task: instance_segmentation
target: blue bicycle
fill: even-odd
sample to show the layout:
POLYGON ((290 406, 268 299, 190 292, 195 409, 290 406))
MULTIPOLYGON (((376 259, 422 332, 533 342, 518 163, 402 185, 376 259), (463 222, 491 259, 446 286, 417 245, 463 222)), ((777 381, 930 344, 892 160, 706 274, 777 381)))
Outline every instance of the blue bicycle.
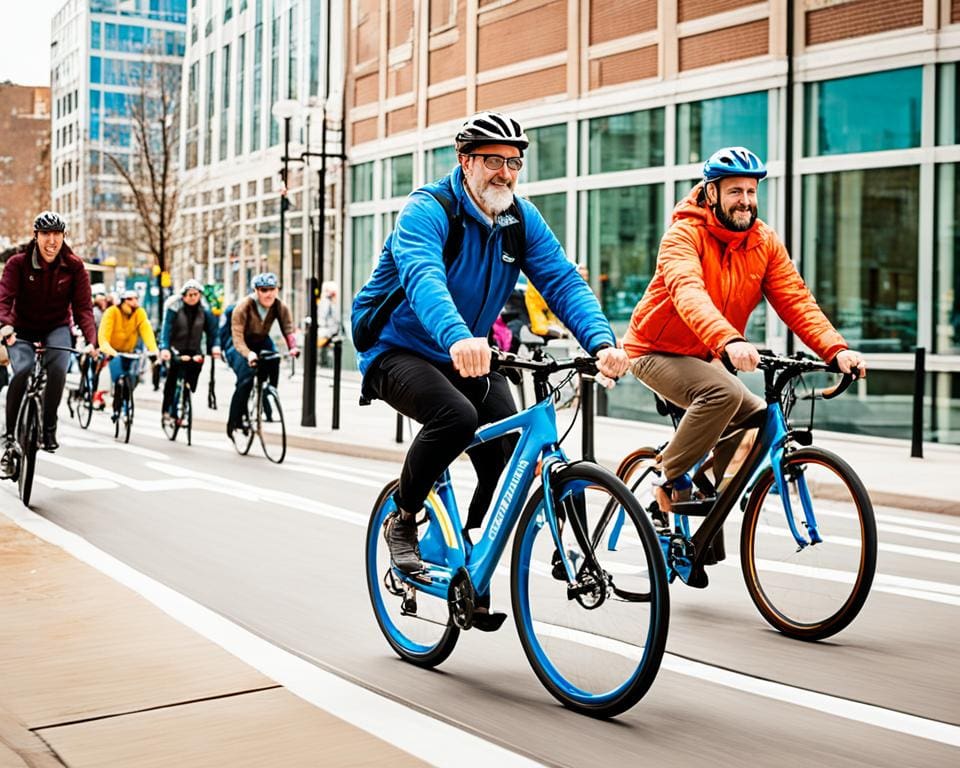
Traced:
MULTIPOLYGON (((716 490, 707 475, 709 458, 693 471, 691 499, 672 503, 673 523, 660 511, 650 486, 659 475, 656 458, 664 446, 637 448, 622 461, 616 474, 633 490, 650 517, 658 521, 659 536, 671 584, 677 578, 689 586, 703 589, 709 583, 705 568, 726 558, 722 525, 737 505, 743 514, 740 542, 741 568, 748 593, 766 622, 787 636, 810 641, 828 638, 848 626, 860 612, 869 594, 875 572, 878 542, 875 518, 869 495, 853 469, 838 456, 812 445, 813 402, 839 396, 855 379, 845 374, 837 384, 802 396, 811 403, 809 425, 801 429, 788 420, 799 399, 795 389, 800 375, 838 370, 805 356, 783 357, 761 351, 759 368, 764 371, 767 408, 755 443, 738 471, 716 490), (704 518, 695 531, 690 523, 694 518, 704 518)), ((682 412, 664 403, 661 412, 671 415, 676 427, 682 412)), ((621 517, 612 528, 607 545, 615 548, 621 517)))
POLYGON ((572 710, 599 718, 622 713, 642 698, 656 677, 665 648, 669 618, 668 582, 655 530, 628 488, 609 471, 591 462, 569 462, 559 446, 551 373, 596 375, 595 360, 589 358, 524 360, 505 354, 494 366, 532 371, 537 403, 524 411, 478 430, 472 446, 518 432, 517 443, 480 539, 474 544, 464 537, 449 470, 437 481, 417 519, 424 571, 413 577, 393 568, 383 533, 385 521, 397 510, 394 497, 399 481, 386 484, 373 507, 366 539, 367 582, 376 619, 389 644, 400 657, 421 667, 434 667, 451 655, 461 631, 472 628, 477 602, 488 599, 500 559, 515 528, 509 580, 514 618, 524 651, 539 680, 555 698, 572 710), (602 548, 606 533, 621 514, 627 523, 621 528, 617 552, 602 548), (529 493, 539 476, 539 486, 529 493))

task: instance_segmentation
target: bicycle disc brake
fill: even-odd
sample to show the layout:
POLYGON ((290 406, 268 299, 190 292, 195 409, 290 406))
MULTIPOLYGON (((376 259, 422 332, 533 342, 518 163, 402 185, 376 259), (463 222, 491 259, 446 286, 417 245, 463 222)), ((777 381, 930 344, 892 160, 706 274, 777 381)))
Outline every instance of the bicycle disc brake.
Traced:
POLYGON ((469 576, 465 568, 460 568, 451 581, 448 593, 448 606, 451 619, 456 626, 465 630, 472 627, 476 596, 475 591, 469 576))

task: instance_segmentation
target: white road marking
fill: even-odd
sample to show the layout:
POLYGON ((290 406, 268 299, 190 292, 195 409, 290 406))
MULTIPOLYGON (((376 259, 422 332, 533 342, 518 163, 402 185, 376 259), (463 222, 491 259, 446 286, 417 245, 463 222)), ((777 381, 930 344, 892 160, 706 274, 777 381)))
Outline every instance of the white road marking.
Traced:
MULTIPOLYGON (((662 669, 756 695, 811 709, 819 712, 881 728, 953 746, 960 746, 960 727, 953 725, 828 695, 757 678, 666 653, 663 658, 662 669)), ((535 622, 536 633, 595 648, 638 661, 642 658, 643 648, 617 640, 565 627, 535 622)))
MULTIPOLYGON (((956 563, 960 563, 960 554, 937 549, 922 548, 882 541, 878 541, 878 551, 956 563)), ((783 538, 793 536, 788 529, 763 524, 759 524, 756 529, 765 534, 783 538)), ((829 536, 829 543, 847 547, 862 548, 862 542, 858 539, 840 536, 829 536)))
POLYGON ((97 548, 82 538, 25 509, 3 512, 18 525, 136 592, 175 620, 199 633, 301 698, 431 764, 453 768, 488 768, 492 764, 502 768, 535 768, 538 763, 341 678, 275 646, 198 603, 141 573, 97 548))

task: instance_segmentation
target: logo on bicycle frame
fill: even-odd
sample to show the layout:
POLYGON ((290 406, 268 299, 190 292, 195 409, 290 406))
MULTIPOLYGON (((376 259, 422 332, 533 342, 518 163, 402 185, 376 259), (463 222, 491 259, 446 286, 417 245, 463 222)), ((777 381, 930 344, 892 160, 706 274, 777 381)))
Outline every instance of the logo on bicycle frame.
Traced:
POLYGON ((519 460, 517 468, 507 487, 502 500, 498 507, 496 515, 490 529, 488 537, 491 541, 496 539, 507 510, 529 464, 527 460, 519 460))

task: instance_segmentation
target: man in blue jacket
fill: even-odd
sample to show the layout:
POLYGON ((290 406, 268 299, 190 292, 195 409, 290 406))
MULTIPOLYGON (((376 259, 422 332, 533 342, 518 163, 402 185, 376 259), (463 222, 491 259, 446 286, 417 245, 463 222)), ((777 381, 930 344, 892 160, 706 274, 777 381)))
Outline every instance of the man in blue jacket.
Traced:
MULTIPOLYGON (((378 265, 354 301, 354 335, 365 398, 379 398, 423 425, 406 455, 396 499, 398 513, 388 519, 384 532, 395 567, 413 574, 422 569, 415 518, 434 482, 471 441, 477 427, 512 415, 516 409, 505 378, 490 371, 491 351, 486 337, 518 278, 521 268, 585 349, 598 357, 598 369, 611 379, 625 374, 629 363, 597 301, 534 205, 514 194, 528 139, 517 121, 498 113, 481 113, 467 120, 455 140, 459 164, 447 177, 413 192, 385 243, 378 265), (358 343, 358 317, 383 296, 393 295, 399 285, 403 295, 373 338, 358 343), (451 255, 451 240, 459 246, 451 255)), ((479 478, 463 531, 480 527, 513 442, 502 440, 474 447, 469 454, 479 478)), ((500 627, 504 614, 488 614, 474 624, 487 631, 500 627)), ((480 613, 487 613, 488 594, 479 601, 480 613)))

